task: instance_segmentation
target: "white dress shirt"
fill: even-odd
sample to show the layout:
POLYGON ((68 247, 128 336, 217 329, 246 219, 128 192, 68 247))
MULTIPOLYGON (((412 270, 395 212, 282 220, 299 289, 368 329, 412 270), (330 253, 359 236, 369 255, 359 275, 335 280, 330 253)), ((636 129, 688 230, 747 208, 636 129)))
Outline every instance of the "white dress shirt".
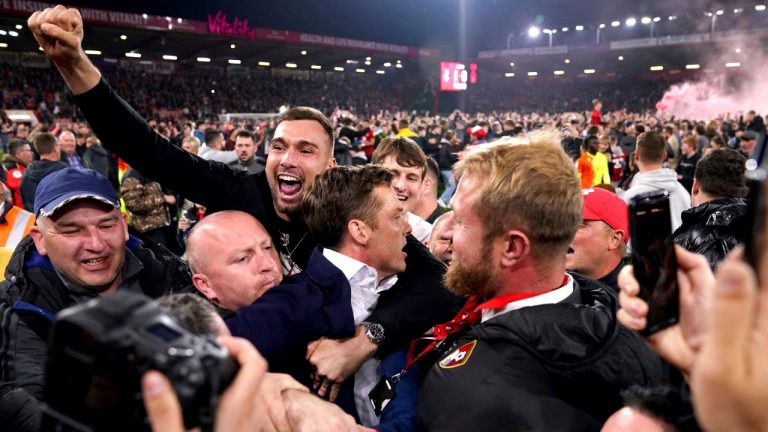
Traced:
POLYGON ((407 212, 407 221, 411 226, 412 230, 411 234, 422 243, 428 240, 431 235, 433 225, 428 222, 419 216, 410 212, 407 212))
MULTIPOLYGON (((325 247, 323 251, 323 256, 327 259, 343 273, 349 282, 351 289, 351 303, 355 324, 358 325, 367 319, 376 307, 380 293, 391 288, 397 282, 397 274, 386 278, 379 284, 376 270, 364 263, 325 247)), ((369 358, 355 374, 354 391, 355 405, 362 424, 369 427, 373 427, 379 423, 379 418, 375 415, 368 396, 380 379, 379 369, 380 361, 374 358, 369 358)))

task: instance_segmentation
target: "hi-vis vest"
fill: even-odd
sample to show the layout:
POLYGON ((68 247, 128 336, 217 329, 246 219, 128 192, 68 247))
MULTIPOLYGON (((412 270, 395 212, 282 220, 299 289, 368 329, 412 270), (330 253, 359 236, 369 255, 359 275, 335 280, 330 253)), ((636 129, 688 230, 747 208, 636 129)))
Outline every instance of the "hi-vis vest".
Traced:
POLYGON ((13 249, 29 232, 31 227, 35 223, 35 218, 33 214, 14 205, 5 216, 6 224, 0 224, 0 247, 5 247, 13 249))

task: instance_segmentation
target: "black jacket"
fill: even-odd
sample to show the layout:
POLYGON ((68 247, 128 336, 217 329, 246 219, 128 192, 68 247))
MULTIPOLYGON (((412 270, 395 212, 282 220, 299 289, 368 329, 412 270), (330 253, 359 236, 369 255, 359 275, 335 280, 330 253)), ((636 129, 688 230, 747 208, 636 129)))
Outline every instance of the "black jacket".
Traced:
POLYGON ((40 402, 28 392, 24 389, 0 381, 0 430, 19 432, 36 432, 40 431, 42 412, 42 408, 40 402))
POLYGON ((22 199, 23 208, 30 212, 34 212, 34 200, 37 187, 41 180, 50 173, 69 167, 66 163, 60 161, 38 160, 32 162, 25 171, 20 186, 20 191, 22 199))
POLYGON ((713 270, 735 246, 743 243, 750 234, 746 215, 747 209, 747 201, 741 198, 725 198, 708 202, 681 212, 682 224, 673 235, 673 240, 687 250, 704 255, 713 270))
POLYGON ((427 431, 490 431, 494 430, 537 431, 572 431, 599 430, 603 422, 622 405, 621 391, 632 385, 653 386, 662 380, 661 360, 648 348, 638 335, 621 326, 615 319, 616 296, 602 284, 574 275, 576 281, 573 294, 560 303, 528 307, 508 312, 469 328, 430 370, 422 386, 417 411, 419 426, 427 431))
POLYGON ((111 165, 111 155, 104 147, 99 144, 95 144, 90 147, 87 147, 82 156, 84 167, 92 169, 98 172, 108 179, 112 180, 111 165))
MULTIPOLYGON (((260 221, 270 235, 277 249, 284 255, 290 254, 298 267, 305 268, 311 253, 317 243, 302 220, 285 221, 276 214, 265 172, 254 174, 235 172, 227 165, 203 159, 188 153, 154 132, 142 117, 137 113, 102 80, 96 87, 74 98, 105 147, 149 178, 179 193, 191 201, 205 206, 208 213, 224 210, 240 210, 250 214, 260 221)), ((449 320, 455 313, 459 299, 445 290, 440 281, 445 267, 429 265, 435 259, 415 239, 406 246, 406 271, 400 276, 397 284, 381 297, 369 321, 381 324, 385 330, 385 338, 404 340, 422 333, 437 323, 449 320), (419 301, 412 301, 414 294, 419 301)))
MULTIPOLYGON (((38 254, 31 237, 27 236, 17 247, 8 264, 5 274, 6 280, 0 283, 0 342, 0 382, 6 382, 25 389, 35 397, 42 398, 43 368, 47 351, 46 340, 56 313, 76 303, 55 271, 49 259, 38 254)), ((132 236, 126 246, 137 262, 132 276, 123 281, 123 286, 137 287, 146 295, 152 298, 181 290, 191 283, 191 275, 185 263, 162 248, 150 249, 132 236)), ((85 295, 78 297, 82 302, 98 296, 94 291, 90 297, 85 295)))

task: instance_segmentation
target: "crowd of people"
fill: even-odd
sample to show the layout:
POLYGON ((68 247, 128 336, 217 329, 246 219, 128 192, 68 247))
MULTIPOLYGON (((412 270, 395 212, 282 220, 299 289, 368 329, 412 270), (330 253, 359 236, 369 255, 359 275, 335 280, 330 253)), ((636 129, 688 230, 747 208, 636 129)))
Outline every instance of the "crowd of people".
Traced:
MULTIPOLYGON (((276 118, 262 122, 201 118, 200 122, 145 119, 124 96, 137 90, 107 80, 82 51, 83 23, 77 11, 60 6, 33 13, 28 26, 61 75, 83 119, 70 125, 15 126, 4 161, 0 237, 8 251, 5 280, 0 287, 0 426, 28 432, 57 421, 93 422, 86 412, 105 408, 95 397, 104 378, 72 387, 72 400, 84 399, 85 411, 45 405, 47 343, 59 311, 122 291, 144 294, 170 310, 193 333, 217 338, 241 367, 216 407, 215 430, 578 430, 763 430, 768 422, 762 406, 767 396, 762 368, 764 304, 766 260, 760 255, 756 269, 745 263, 737 246, 750 240, 760 251, 767 245, 764 235, 755 236, 748 212, 747 186, 747 159, 757 157, 767 134, 763 116, 747 108, 743 115, 700 122, 603 110, 603 100, 594 99, 591 110, 575 109, 563 114, 496 111, 474 114, 455 111, 444 117, 405 111, 339 110, 335 103, 323 108, 289 107, 276 118), (650 191, 669 195, 671 236, 677 244, 680 322, 662 331, 641 337, 649 313, 627 260, 630 237, 628 201, 650 191)), ((171 381, 159 371, 149 371, 142 378, 143 402, 152 430, 182 431, 185 417, 171 381)), ((90 424, 104 430, 122 427, 116 417, 113 424, 90 424)), ((139 106, 152 97, 138 92, 139 106)))

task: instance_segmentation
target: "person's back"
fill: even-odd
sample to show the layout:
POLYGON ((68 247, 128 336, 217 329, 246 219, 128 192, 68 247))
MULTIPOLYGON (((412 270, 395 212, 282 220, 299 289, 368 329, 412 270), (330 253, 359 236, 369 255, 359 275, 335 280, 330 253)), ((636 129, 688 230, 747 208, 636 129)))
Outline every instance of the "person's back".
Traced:
POLYGON ((673 231, 681 225, 681 213, 690 207, 690 195, 678 181, 676 172, 667 168, 662 168, 666 145, 662 136, 655 132, 647 132, 639 136, 637 141, 636 158, 639 171, 633 178, 630 188, 625 191, 622 197, 628 204, 633 197, 646 193, 668 191, 670 195, 670 206, 673 231))
POLYGON ((40 182, 44 177, 51 173, 69 167, 66 163, 60 161, 60 149, 56 137, 49 133, 40 133, 35 138, 34 145, 37 152, 40 156, 39 160, 32 161, 25 171, 20 186, 20 192, 24 209, 31 212, 34 208, 34 201, 35 193, 40 182))
POLYGON ((111 165, 111 155, 101 144, 98 138, 94 136, 90 136, 86 138, 86 150, 84 151, 82 159, 85 167, 92 169, 98 172, 109 179, 113 176, 110 169, 111 165))
POLYGON ((712 152, 700 160, 696 168, 692 192, 692 207, 682 213, 682 224, 674 233, 674 241, 690 251, 704 255, 713 269, 719 264, 736 245, 742 244, 751 233, 747 215, 746 188, 744 177, 746 159, 737 151, 729 149, 719 149, 712 152))

